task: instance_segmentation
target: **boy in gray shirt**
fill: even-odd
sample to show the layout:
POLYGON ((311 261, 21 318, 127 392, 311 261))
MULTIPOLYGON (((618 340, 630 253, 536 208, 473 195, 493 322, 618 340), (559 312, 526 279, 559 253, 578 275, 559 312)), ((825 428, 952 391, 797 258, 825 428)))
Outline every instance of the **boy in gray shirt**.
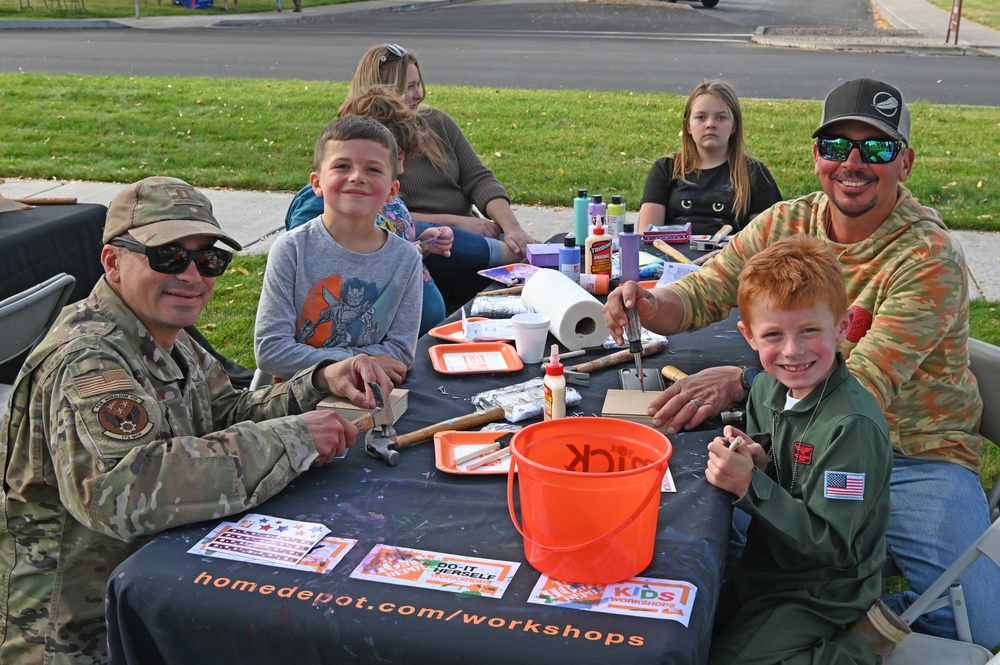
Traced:
POLYGON ((393 200, 398 190, 398 150, 390 130, 368 117, 352 116, 332 122, 318 136, 310 181, 316 194, 324 197, 324 214, 278 238, 270 250, 256 320, 254 346, 258 368, 277 377, 288 377, 323 360, 339 360, 363 353, 373 356, 395 383, 400 383, 414 357, 422 306, 421 257, 413 245, 373 224, 384 203, 393 200))

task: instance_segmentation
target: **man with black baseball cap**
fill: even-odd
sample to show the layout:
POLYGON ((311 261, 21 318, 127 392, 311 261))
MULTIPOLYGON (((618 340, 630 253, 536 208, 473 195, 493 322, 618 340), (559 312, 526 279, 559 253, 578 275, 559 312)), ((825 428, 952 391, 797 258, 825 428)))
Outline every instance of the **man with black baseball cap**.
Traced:
MULTIPOLYGON (((905 633, 896 616, 974 541, 990 524, 985 496, 978 476, 983 439, 977 431, 983 406, 976 383, 968 368, 969 296, 965 256, 936 211, 919 203, 904 185, 916 160, 911 139, 911 115, 900 90, 886 82, 865 78, 845 82, 828 93, 813 147, 814 169, 823 190, 776 205, 759 215, 702 269, 669 286, 648 291, 631 282, 610 294, 603 315, 614 337, 622 343, 628 308, 636 307, 645 328, 663 334, 694 330, 726 317, 735 305, 739 273, 748 259, 782 237, 803 233, 817 236, 829 244, 841 261, 852 321, 846 340, 839 346, 853 375, 880 402, 887 419, 894 451, 888 548, 913 590, 887 597, 856 628, 870 638, 878 656, 884 656, 905 633)), ((677 381, 651 403, 654 424, 672 432, 695 426, 749 396, 756 368, 717 367, 677 381)), ((996 600, 1000 570, 983 558, 961 576, 974 641, 991 649, 1000 644, 1000 609, 996 600)), ((957 633, 950 608, 943 608, 915 621, 913 630, 954 638, 957 633)), ((759 513, 766 498, 736 496, 734 524, 750 524, 748 537, 754 538, 753 522, 742 512, 759 513)), ((726 648, 745 657, 747 644, 727 644, 724 637, 713 640, 713 662, 727 662, 726 648)), ((803 533, 801 560, 783 565, 809 566, 820 553, 803 533)), ((828 556, 852 556, 849 541, 842 541, 842 549, 828 556)), ((813 525, 837 534, 841 525, 813 525)), ((815 462, 805 454, 800 463, 804 469, 815 462)), ((838 620, 833 627, 843 631, 848 623, 838 620)), ((743 454, 740 449, 719 454, 743 454)))
POLYGON ((220 228, 208 199, 192 186, 176 178, 150 177, 127 187, 115 196, 108 210, 101 258, 105 271, 87 299, 66 308, 39 346, 28 356, 16 380, 0 437, 0 620, 0 663, 105 663, 104 588, 112 569, 156 533, 171 527, 242 512, 274 495, 305 470, 344 454, 358 430, 332 410, 313 410, 319 401, 332 392, 363 406, 374 406, 367 382, 375 381, 386 394, 393 386, 378 364, 366 355, 301 371, 286 383, 252 392, 234 390, 218 362, 182 330, 196 320, 233 255, 213 245, 217 240, 237 250, 241 245, 220 228))

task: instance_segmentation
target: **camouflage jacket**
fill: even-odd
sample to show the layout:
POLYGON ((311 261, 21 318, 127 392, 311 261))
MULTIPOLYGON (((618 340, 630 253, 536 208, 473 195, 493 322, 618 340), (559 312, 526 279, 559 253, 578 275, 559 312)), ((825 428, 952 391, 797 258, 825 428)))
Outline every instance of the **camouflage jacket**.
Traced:
POLYGON ((965 255, 935 211, 920 205, 905 187, 900 186, 894 211, 868 239, 850 245, 836 243, 826 235, 829 201, 822 191, 778 204, 758 216, 713 260, 697 272, 667 287, 681 298, 686 310, 680 330, 694 330, 725 317, 736 304, 737 278, 746 260, 773 242, 793 234, 806 233, 823 239, 834 251, 842 265, 850 309, 855 314, 847 337, 838 349, 846 356, 849 370, 876 399, 888 421, 892 443, 896 452, 912 457, 957 463, 978 473, 982 440, 977 431, 983 407, 975 378, 970 371, 967 345, 969 334, 969 295, 965 255))
POLYGON ((220 364, 182 331, 172 349, 160 347, 102 277, 88 298, 64 309, 52 330, 26 361, 16 381, 0 435, 3 481, 0 501, 0 663, 100 663, 105 661, 104 586, 114 568, 153 535, 167 528, 238 513, 274 495, 309 467, 316 454, 313 440, 301 418, 290 415, 314 408, 323 395, 312 386, 310 368, 275 388, 251 392, 234 390, 220 364))

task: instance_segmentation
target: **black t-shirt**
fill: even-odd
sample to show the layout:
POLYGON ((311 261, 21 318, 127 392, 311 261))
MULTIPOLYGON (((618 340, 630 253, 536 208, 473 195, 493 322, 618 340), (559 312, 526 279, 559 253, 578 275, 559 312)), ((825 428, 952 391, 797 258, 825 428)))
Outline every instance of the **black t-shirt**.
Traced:
POLYGON ((665 224, 680 224, 691 222, 693 235, 712 235, 726 224, 731 224, 736 231, 740 230, 756 215, 782 199, 780 192, 767 168, 761 162, 751 159, 747 161, 752 185, 748 212, 735 220, 733 214, 734 190, 730 180, 728 162, 713 168, 694 172, 689 183, 673 179, 674 160, 669 156, 658 159, 647 176, 641 203, 654 203, 666 206, 665 224))

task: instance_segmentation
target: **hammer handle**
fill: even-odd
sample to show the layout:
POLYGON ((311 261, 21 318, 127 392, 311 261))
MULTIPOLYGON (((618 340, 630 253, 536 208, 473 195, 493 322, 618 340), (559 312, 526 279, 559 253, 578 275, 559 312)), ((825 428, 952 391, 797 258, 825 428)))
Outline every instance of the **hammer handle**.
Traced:
POLYGON ((359 433, 368 431, 374 428, 374 421, 372 413, 365 413, 365 414, 350 422, 358 429, 359 433))
POLYGON ((657 238, 653 243, 655 247, 675 261, 680 263, 691 264, 692 262, 680 252, 665 242, 661 239, 657 238))
POLYGON ((688 375, 674 366, 668 365, 661 369, 662 376, 667 379, 675 382, 688 376, 688 375))
POLYGON ((477 296, 515 295, 521 294, 523 290, 523 285, 484 291, 477 293, 477 296))
POLYGON ((719 243, 723 241, 729 234, 733 229, 732 225, 725 224, 708 240, 713 243, 719 243))
POLYGON ((466 430, 475 426, 495 421, 505 417, 503 406, 495 406, 483 411, 478 411, 434 424, 412 432, 394 437, 395 444, 394 448, 398 449, 430 438, 437 432, 447 430, 466 430))
MULTIPOLYGON (((588 373, 626 362, 633 360, 633 355, 630 350, 626 349, 608 355, 596 360, 590 361, 573 366, 569 368, 571 371, 584 373, 588 373)), ((660 352, 665 347, 666 343, 662 340, 657 340, 643 344, 641 355, 646 356, 660 352)))

